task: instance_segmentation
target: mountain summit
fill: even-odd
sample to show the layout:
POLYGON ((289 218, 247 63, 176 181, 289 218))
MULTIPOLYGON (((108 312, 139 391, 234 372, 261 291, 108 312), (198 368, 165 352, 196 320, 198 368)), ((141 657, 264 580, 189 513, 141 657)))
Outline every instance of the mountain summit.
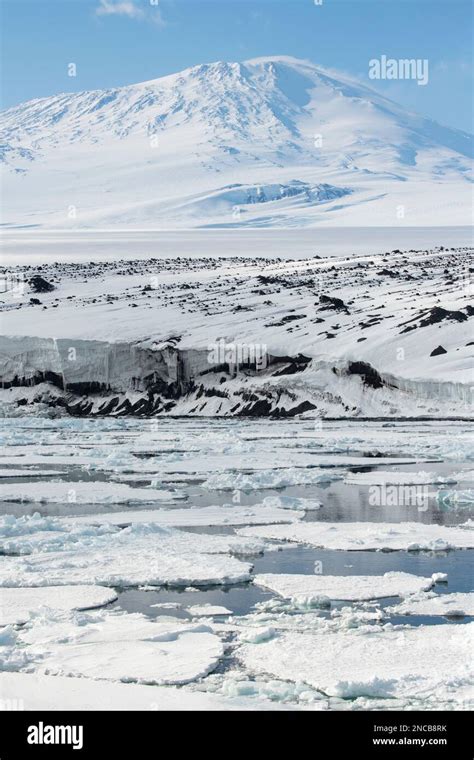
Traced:
POLYGON ((120 88, 65 94, 30 101, 1 112, 4 225, 73 228, 121 226, 131 228, 357 225, 470 224, 470 189, 469 178, 472 137, 406 110, 355 80, 305 61, 288 57, 256 58, 242 63, 219 62, 199 65, 169 76, 120 88))

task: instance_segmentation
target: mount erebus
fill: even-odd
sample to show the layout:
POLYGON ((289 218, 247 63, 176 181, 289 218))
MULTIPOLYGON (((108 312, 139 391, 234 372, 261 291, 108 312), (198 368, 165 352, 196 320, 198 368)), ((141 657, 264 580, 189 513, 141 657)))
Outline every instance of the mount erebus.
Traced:
POLYGON ((408 111, 354 80, 304 61, 284 56, 231 63, 203 64, 169 76, 131 86, 41 98, 8 109, 0 115, 4 201, 4 226, 30 226, 64 228, 109 227, 140 228, 355 225, 453 225, 470 224, 470 177, 473 137, 408 111))

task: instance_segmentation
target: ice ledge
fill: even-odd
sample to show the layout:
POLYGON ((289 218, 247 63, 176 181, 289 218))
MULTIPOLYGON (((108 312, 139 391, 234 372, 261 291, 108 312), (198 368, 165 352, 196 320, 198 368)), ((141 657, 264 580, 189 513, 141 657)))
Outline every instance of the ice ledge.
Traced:
POLYGON ((261 370, 249 363, 238 368, 213 363, 206 349, 179 349, 171 344, 162 344, 45 338, 25 336, 0 337, 0 381, 3 389, 1 400, 21 406, 40 403, 63 408, 66 413, 78 415, 125 415, 150 416, 158 414, 178 414, 196 416, 259 416, 287 417, 306 413, 315 416, 365 416, 369 417, 432 416, 471 417, 472 388, 467 384, 403 378, 379 371, 367 362, 343 360, 325 361, 303 356, 268 356, 266 366, 261 370))

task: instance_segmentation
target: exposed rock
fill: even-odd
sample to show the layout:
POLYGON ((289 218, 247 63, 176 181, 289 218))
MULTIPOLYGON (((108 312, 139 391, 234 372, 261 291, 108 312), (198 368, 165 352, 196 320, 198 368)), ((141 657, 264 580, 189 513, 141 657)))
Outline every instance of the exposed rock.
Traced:
POLYGON ((40 275, 35 275, 30 278, 28 282, 30 287, 33 292, 39 293, 43 293, 50 292, 55 290, 55 286, 46 280, 40 275))
POLYGON ((430 357, 439 355, 443 354, 447 354, 446 348, 445 350, 444 347, 440 345, 431 352, 430 357))

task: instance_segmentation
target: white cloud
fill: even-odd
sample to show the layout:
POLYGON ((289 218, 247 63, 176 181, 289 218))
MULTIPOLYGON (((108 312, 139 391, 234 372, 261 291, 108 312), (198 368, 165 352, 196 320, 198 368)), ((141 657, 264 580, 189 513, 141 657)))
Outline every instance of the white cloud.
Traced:
POLYGON ((103 15, 107 16, 112 15, 117 15, 126 16, 130 18, 142 18, 144 14, 143 10, 136 5, 132 0, 119 0, 118 2, 114 2, 111 0, 99 0, 99 5, 96 11, 97 15, 103 15))
POLYGON ((99 4, 96 10, 96 14, 102 16, 108 16, 117 15, 135 19, 151 21, 159 26, 164 26, 166 25, 159 8, 159 0, 146 0, 141 7, 136 0, 99 0, 99 4))

